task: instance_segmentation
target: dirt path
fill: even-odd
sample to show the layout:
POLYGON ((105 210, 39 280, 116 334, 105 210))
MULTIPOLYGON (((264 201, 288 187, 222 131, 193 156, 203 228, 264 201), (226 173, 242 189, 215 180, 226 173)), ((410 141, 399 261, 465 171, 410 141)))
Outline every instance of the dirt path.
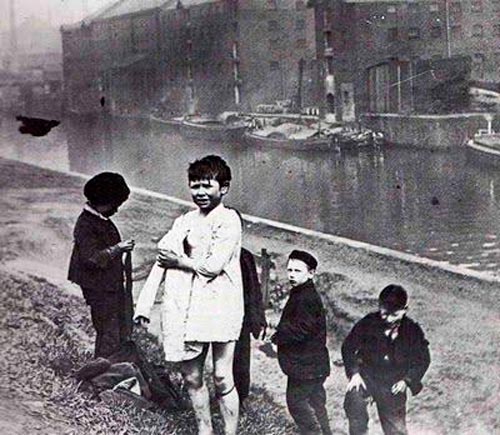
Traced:
MULTIPOLYGON (((411 296, 410 315, 421 323, 430 341, 433 361, 425 380, 426 389, 409 402, 409 425, 411 434, 466 434, 475 435, 500 433, 500 417, 495 409, 500 401, 500 353, 497 345, 500 341, 500 300, 497 286, 378 256, 341 247, 302 236, 277 231, 254 223, 245 229, 245 245, 256 253, 265 246, 275 259, 279 278, 282 273, 286 256, 293 247, 300 246, 316 253, 321 263, 320 272, 329 272, 330 282, 320 286, 330 315, 329 321, 332 326, 329 345, 332 361, 340 360, 338 338, 343 336, 354 320, 374 308, 376 295, 383 286, 391 282, 399 282, 409 289, 411 296)), ((82 181, 21 164, 0 160, 0 209, 0 267, 41 276, 70 292, 78 293, 78 289, 66 282, 66 272, 71 243, 71 229, 84 201, 80 193, 82 181)), ((148 264, 154 256, 154 239, 162 235, 181 212, 181 207, 156 199, 134 194, 115 219, 124 237, 134 237, 137 242, 134 261, 138 274, 148 270, 148 264)), ((253 384, 266 389, 278 403, 284 404, 285 378, 281 373, 276 360, 260 350, 262 343, 254 341, 252 368, 253 384)), ((346 424, 342 408, 342 400, 346 382, 342 367, 335 365, 327 383, 329 412, 335 433, 346 434, 346 424)), ((17 407, 8 402, 0 410, 0 420, 8 421, 17 407)), ((276 324, 278 316, 269 311, 270 324, 276 324)), ((375 433, 380 433, 378 425, 371 423, 375 433)), ((136 291, 140 289, 140 282, 135 285, 136 291)))
POLYGON ((64 421, 58 421, 55 416, 49 416, 43 402, 30 399, 24 399, 14 398, 11 392, 0 390, 0 433, 7 435, 50 435, 67 433, 69 428, 64 421))

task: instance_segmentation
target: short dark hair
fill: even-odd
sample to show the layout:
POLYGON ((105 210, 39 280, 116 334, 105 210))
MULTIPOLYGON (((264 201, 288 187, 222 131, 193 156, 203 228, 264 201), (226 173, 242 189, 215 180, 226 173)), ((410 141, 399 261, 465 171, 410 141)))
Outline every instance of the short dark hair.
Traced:
POLYGON ((215 179, 221 186, 228 185, 232 178, 230 169, 225 160, 216 155, 209 155, 190 163, 188 170, 188 181, 197 181, 207 179, 215 179))
POLYGON ((124 178, 120 174, 111 172, 102 172, 93 177, 85 184, 83 193, 88 200, 92 205, 121 204, 127 200, 130 194, 130 190, 124 178))
POLYGON ((408 295, 406 291, 403 287, 399 285, 392 284, 385 287, 381 292, 379 296, 379 304, 391 312, 395 311, 400 310, 406 307, 408 302, 408 295))
POLYGON ((310 270, 314 270, 317 268, 318 262, 314 256, 309 253, 305 251, 297 250, 293 250, 290 254, 288 258, 289 260, 294 259, 299 260, 305 263, 309 269, 310 270))

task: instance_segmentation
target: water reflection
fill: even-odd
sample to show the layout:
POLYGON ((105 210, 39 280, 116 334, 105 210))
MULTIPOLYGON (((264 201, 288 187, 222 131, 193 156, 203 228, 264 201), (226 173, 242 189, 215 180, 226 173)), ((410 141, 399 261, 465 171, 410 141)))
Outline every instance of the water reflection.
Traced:
POLYGON ((243 212, 437 259, 496 272, 500 263, 500 246, 496 245, 499 226, 499 204, 495 197, 495 187, 500 177, 495 168, 487 168, 466 159, 463 148, 444 152, 390 147, 338 153, 304 153, 246 147, 240 143, 217 143, 184 139, 174 127, 152 121, 121 118, 112 120, 80 117, 66 122, 56 139, 23 146, 13 134, 2 131, 2 154, 36 163, 33 153, 49 149, 58 170, 69 163, 70 170, 92 174, 105 169, 121 171, 132 184, 189 200, 186 182, 186 168, 191 161, 209 153, 216 153, 225 157, 233 171, 233 182, 228 202, 243 212))

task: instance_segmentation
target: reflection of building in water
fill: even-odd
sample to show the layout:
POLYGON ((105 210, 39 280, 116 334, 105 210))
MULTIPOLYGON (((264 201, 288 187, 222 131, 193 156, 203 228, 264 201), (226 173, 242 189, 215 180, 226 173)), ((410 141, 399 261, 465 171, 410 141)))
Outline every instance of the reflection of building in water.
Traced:
POLYGON ((210 113, 239 109, 248 110, 260 103, 272 103, 276 100, 295 99, 300 94, 303 105, 312 104, 315 83, 312 74, 315 70, 314 27, 313 11, 305 7, 305 1, 295 0, 266 1, 258 0, 151 0, 140 2, 133 0, 121 0, 77 24, 62 27, 66 100, 69 109, 78 112, 98 112, 104 109, 116 113, 141 113, 154 111, 163 116, 189 112, 210 113), (301 77, 301 87, 298 82, 300 59, 304 59, 301 77))
POLYGON ((327 112, 335 111, 338 116, 349 119, 353 111, 352 102, 354 101, 356 113, 373 112, 435 112, 458 111, 466 102, 460 100, 460 81, 466 82, 470 79, 482 82, 496 83, 497 90, 500 82, 500 2, 496 0, 323 0, 309 0, 315 10, 317 51, 318 60, 324 64, 325 92, 323 98, 323 104, 327 112), (427 98, 419 101, 423 93, 441 92, 440 83, 444 89, 438 103, 427 98), (459 101, 449 102, 453 86, 457 88, 454 97, 459 101), (328 89, 333 79, 336 85, 334 94, 328 89), (445 59, 457 57, 456 63, 447 63, 445 59), (335 109, 331 104, 334 99, 335 109))

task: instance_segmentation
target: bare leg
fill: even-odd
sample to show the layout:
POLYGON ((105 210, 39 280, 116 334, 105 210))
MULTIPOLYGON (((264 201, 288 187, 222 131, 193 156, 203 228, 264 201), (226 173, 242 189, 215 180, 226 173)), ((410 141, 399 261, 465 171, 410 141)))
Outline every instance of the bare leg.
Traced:
POLYGON ((199 356, 192 360, 186 361, 182 363, 182 372, 193 407, 198 427, 198 435, 214 435, 211 418, 208 389, 203 380, 203 375, 206 352, 204 352, 199 356))
POLYGON ((237 431, 239 411, 239 398, 234 384, 233 373, 233 359, 234 357, 235 341, 226 343, 212 343, 213 358, 214 366, 214 382, 219 400, 221 414, 223 418, 225 426, 225 434, 230 435, 235 435, 237 431))

